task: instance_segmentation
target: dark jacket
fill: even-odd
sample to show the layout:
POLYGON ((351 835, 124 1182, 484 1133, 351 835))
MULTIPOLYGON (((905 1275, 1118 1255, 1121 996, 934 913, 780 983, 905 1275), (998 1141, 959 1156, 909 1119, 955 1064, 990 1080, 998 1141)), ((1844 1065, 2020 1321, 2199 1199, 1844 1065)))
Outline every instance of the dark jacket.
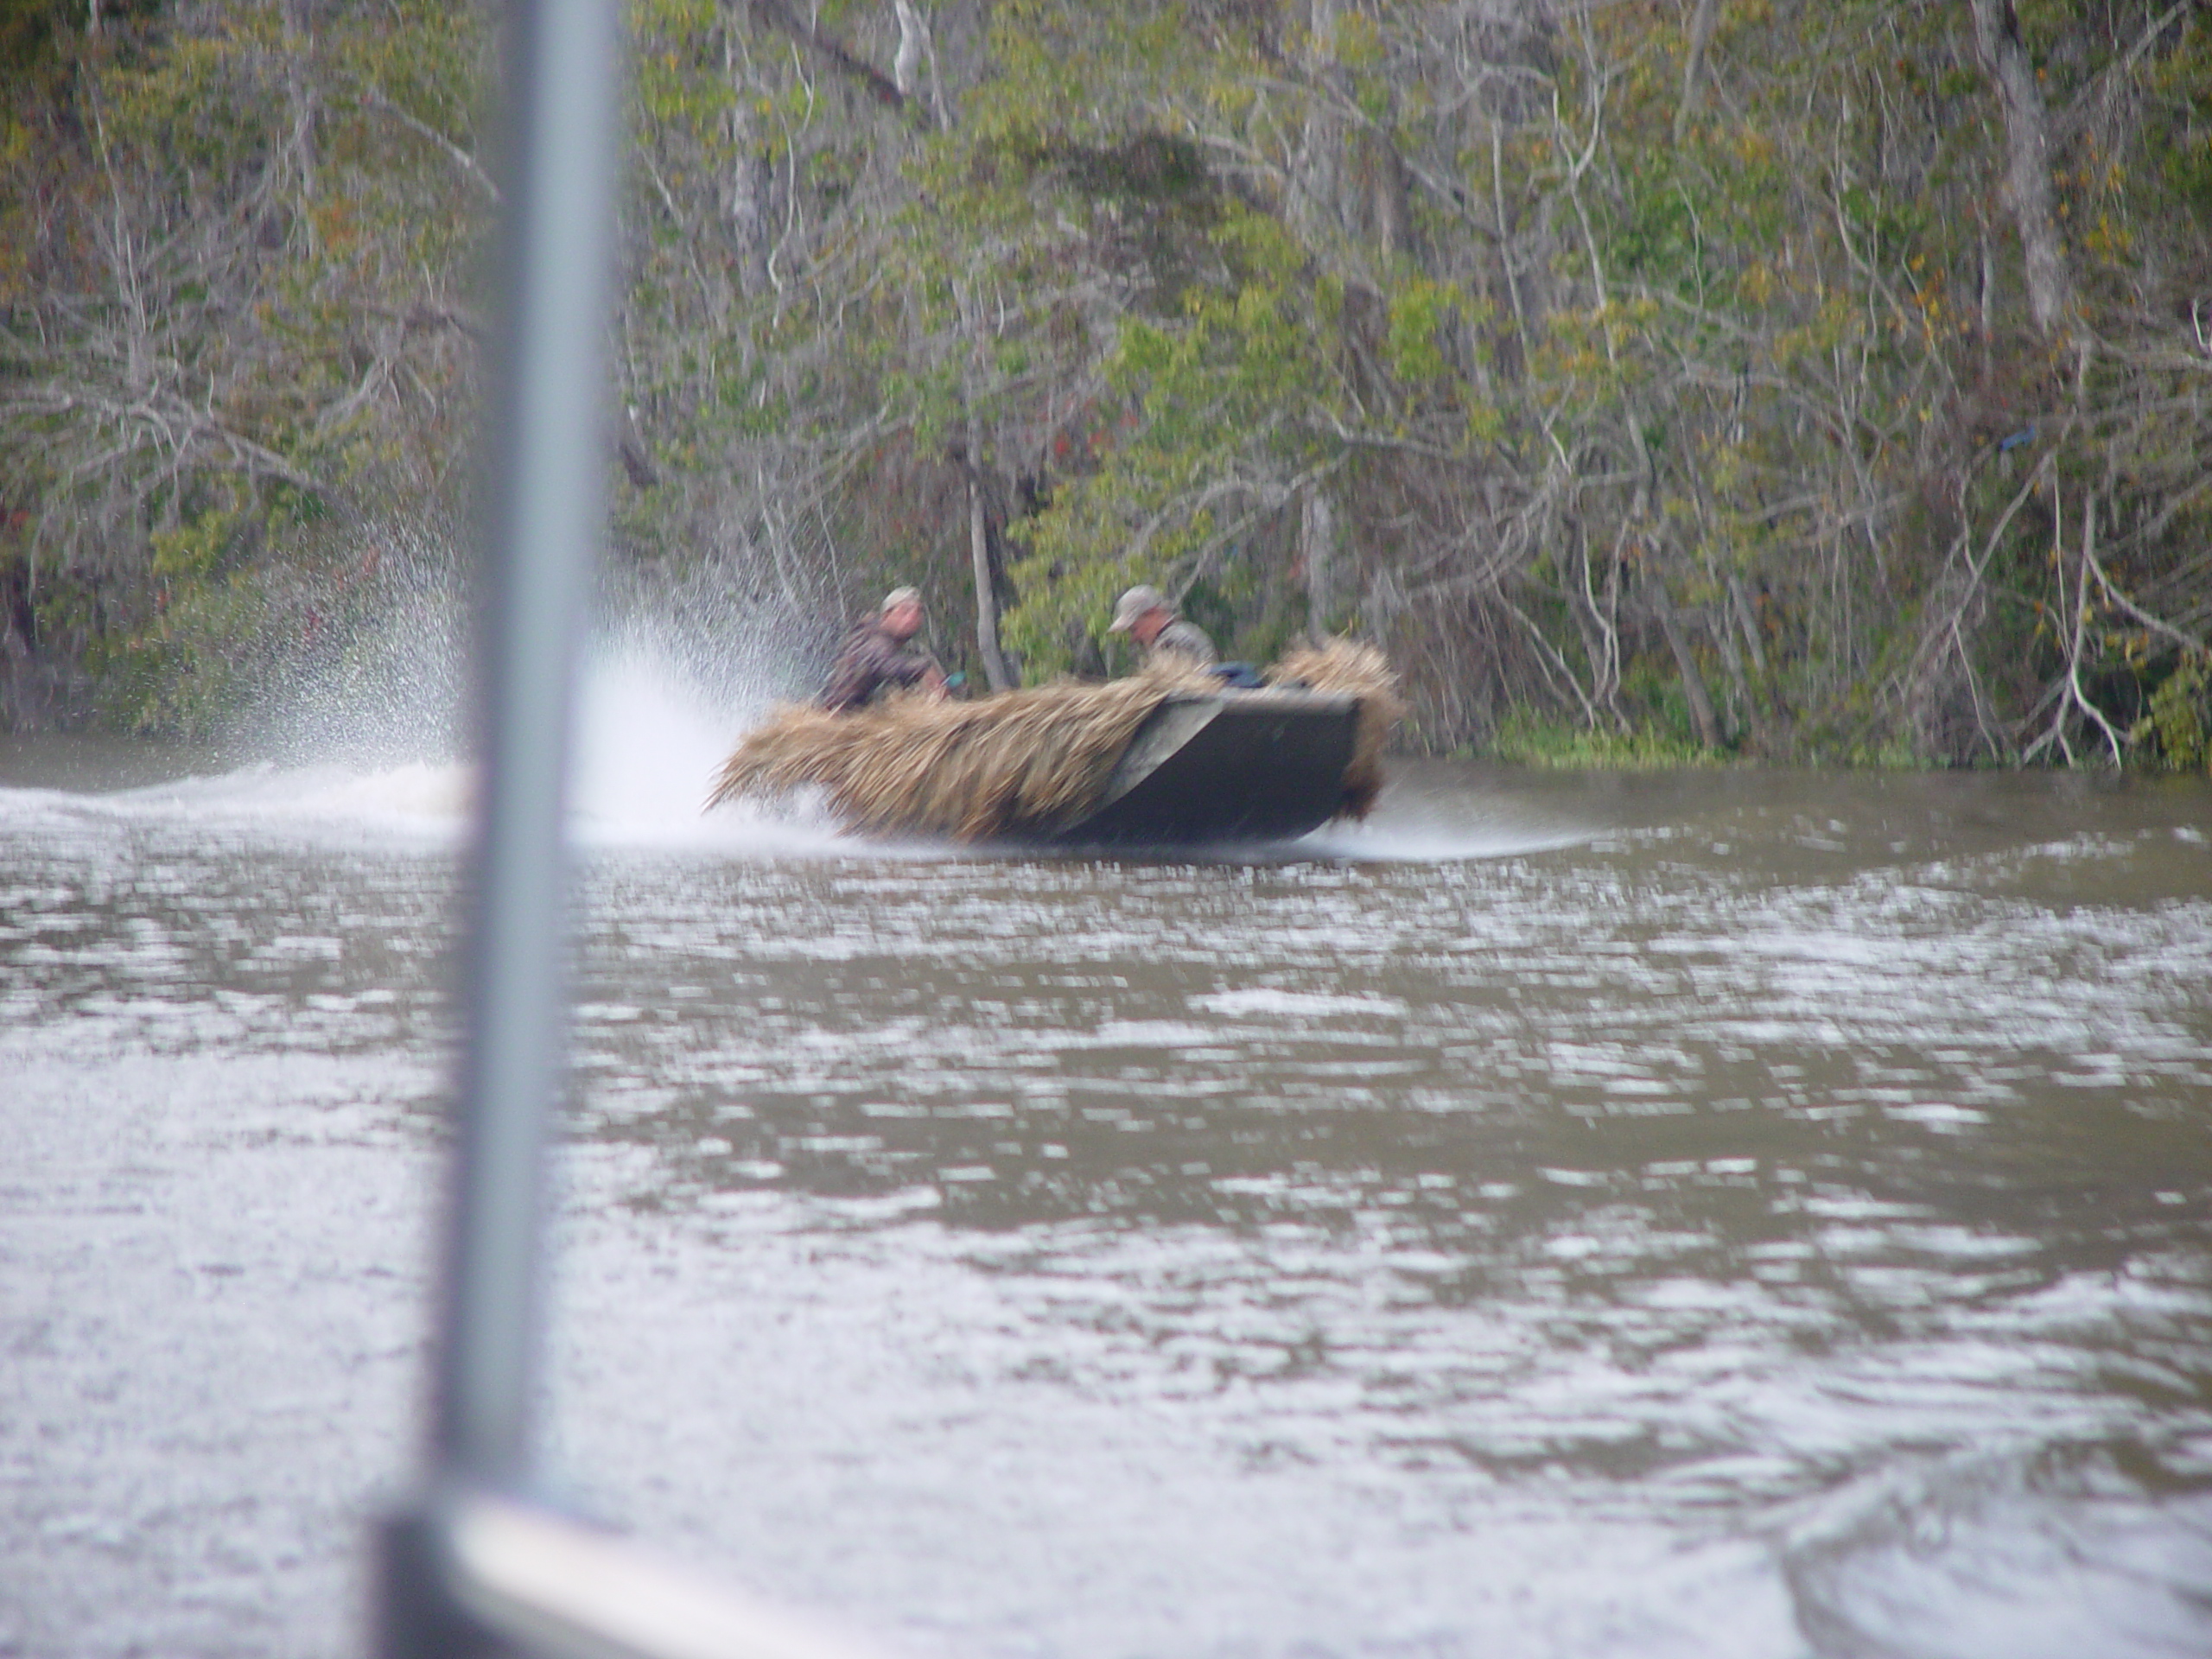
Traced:
POLYGON ((871 618, 854 626, 846 636, 819 702, 822 707, 835 713, 865 707, 887 689, 912 687, 920 683, 937 665, 927 654, 910 652, 880 626, 880 618, 871 618))

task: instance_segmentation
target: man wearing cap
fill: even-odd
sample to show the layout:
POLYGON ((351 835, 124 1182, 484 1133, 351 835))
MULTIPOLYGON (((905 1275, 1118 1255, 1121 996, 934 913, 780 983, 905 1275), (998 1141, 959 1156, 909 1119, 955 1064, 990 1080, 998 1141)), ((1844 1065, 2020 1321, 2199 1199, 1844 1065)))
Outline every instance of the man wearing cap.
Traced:
POLYGON ((1149 585, 1132 587, 1121 595, 1109 632, 1128 632, 1146 652, 1148 663, 1166 657, 1184 658, 1192 667, 1208 668, 1217 661, 1217 652, 1207 635, 1195 625, 1179 617, 1161 592, 1149 585))
POLYGON ((944 696, 946 683, 943 671, 928 654, 904 648, 922 626, 924 611, 918 590, 903 586, 887 594, 876 615, 856 625, 845 637, 819 704, 833 713, 865 708, 887 690, 918 687, 938 696, 944 696))

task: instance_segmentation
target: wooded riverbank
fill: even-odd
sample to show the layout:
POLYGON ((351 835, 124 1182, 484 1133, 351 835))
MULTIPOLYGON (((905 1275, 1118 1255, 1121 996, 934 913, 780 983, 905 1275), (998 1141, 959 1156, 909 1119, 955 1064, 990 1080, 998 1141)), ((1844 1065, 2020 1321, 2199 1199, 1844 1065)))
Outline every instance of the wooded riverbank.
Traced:
MULTIPOLYGON (((1061 0, 632 0, 634 79, 608 460, 617 518, 612 601, 771 639, 801 664, 882 585, 920 584, 940 655, 989 686, 1113 671, 1110 597, 1132 581, 1159 582, 1236 656, 1265 662, 1311 627, 1380 643, 1405 676, 1417 745, 1620 758, 1704 753, 1826 762, 2206 765, 2212 719, 2212 19, 2196 0, 1891 1, 1142 0, 1102 9, 1061 0)), ((498 43, 485 8, 341 0, 4 0, 0 35, 0 729, 86 723, 205 734, 300 688, 372 683, 458 613, 497 171, 487 113, 498 43)))

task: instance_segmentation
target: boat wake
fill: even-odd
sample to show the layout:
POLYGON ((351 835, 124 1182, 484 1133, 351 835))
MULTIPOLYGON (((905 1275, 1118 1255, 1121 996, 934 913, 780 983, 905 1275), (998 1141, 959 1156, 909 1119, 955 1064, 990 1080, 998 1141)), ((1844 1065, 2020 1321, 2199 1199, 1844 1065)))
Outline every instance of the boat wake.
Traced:
MULTIPOLYGON (((1088 856, 1082 852, 1042 853, 1035 847, 965 846, 932 838, 867 839, 844 833, 817 791, 772 801, 704 805, 738 737, 765 717, 775 697, 764 676, 709 686, 654 640, 639 635, 600 649, 589 661, 580 701, 571 809, 572 836, 588 856, 652 849, 734 856, 935 861, 1088 856)), ((334 760, 289 765, 264 761, 231 770, 118 788, 124 777, 88 766, 61 787, 8 788, 0 772, 0 825, 44 820, 185 824, 289 838, 457 845, 466 833, 477 786, 473 764, 440 757, 382 765, 334 760)), ((1296 839, 1160 854, 1177 863, 1449 862, 1510 856, 1582 843, 1596 830, 1455 789, 1439 791, 1417 777, 1393 783, 1368 821, 1332 823, 1296 839)), ((1150 855, 1133 848, 1117 856, 1145 862, 1150 855)))
MULTIPOLYGON (((712 776, 740 732, 766 710, 769 695, 715 696, 691 683, 671 658, 645 642, 607 646, 589 659, 580 697, 569 809, 572 838, 588 853, 631 848, 690 848, 762 855, 846 855, 858 848, 820 809, 799 801, 776 810, 703 810, 712 776)), ((142 784, 149 753, 86 742, 82 759, 34 787, 9 787, 6 770, 0 770, 0 825, 62 819, 82 823, 173 823, 286 837, 457 844, 467 831, 478 786, 474 764, 445 756, 389 763, 336 760, 289 764, 270 761, 142 784)))
POLYGON ((1409 863, 1447 863, 1489 860, 1546 852, 1585 844, 1599 832, 1592 827, 1504 818, 1490 819, 1463 814, 1457 822, 1413 813, 1400 817, 1387 791, 1375 817, 1363 823, 1329 824, 1292 845, 1296 855, 1348 862, 1409 863))
POLYGON ((474 768, 454 762, 415 762, 375 770, 336 764, 284 767, 265 761, 230 771, 126 788, 0 788, 0 823, 24 823, 49 818, 124 823, 172 823, 202 827, 250 826, 340 829, 435 838, 456 836, 466 823, 474 792, 474 768))

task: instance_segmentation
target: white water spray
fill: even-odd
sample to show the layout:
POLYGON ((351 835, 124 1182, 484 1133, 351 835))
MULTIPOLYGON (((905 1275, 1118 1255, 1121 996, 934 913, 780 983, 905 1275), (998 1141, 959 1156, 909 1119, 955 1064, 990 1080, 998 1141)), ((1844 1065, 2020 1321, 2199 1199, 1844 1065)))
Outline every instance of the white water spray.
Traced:
MULTIPOLYGON (((571 836, 590 853, 647 847, 752 856, 990 857, 1002 854, 934 842, 888 842, 844 836, 817 802, 737 803, 704 810, 715 772, 739 740, 779 699, 803 693, 812 671, 780 629, 734 604, 695 595, 631 611, 628 620, 601 632, 586 655, 577 689, 570 796, 571 836)), ((0 816, 66 815, 162 818, 315 837, 458 841, 466 831, 476 791, 474 765, 453 758, 457 673, 450 630, 416 616, 378 645, 378 673, 322 688, 286 719, 280 760, 118 792, 0 789, 0 816)), ((1472 813, 1464 787, 1433 799, 1416 772, 1389 790, 1374 822, 1326 826, 1298 842, 1182 853, 1199 862, 1446 862, 1531 853, 1586 840, 1599 828, 1580 814, 1558 816, 1508 798, 1490 801, 1472 813)))
POLYGON ((768 812, 741 806, 703 810, 715 773, 745 729, 765 715, 778 692, 777 677, 760 664, 727 657, 700 666, 685 662, 686 652, 649 626, 639 623, 604 641, 590 654, 582 689, 571 791, 571 828, 586 846, 718 846, 769 852, 822 850, 844 843, 822 815, 802 809, 768 812))
MULTIPOLYGON (((0 816, 151 819, 314 836, 456 840, 465 832, 476 792, 474 764, 460 757, 454 711, 461 694, 449 628, 423 626, 417 616, 367 652, 381 670, 305 689, 270 721, 264 760, 228 771, 118 789, 131 770, 144 776, 144 760, 104 778, 96 764, 60 788, 7 788, 0 775, 0 816)), ((586 654, 577 684, 570 794, 571 835, 585 848, 695 846, 770 854, 850 850, 819 812, 703 807, 714 773, 741 734, 804 673, 771 650, 747 650, 742 631, 716 632, 695 607, 691 631, 640 614, 601 634, 586 654)))

